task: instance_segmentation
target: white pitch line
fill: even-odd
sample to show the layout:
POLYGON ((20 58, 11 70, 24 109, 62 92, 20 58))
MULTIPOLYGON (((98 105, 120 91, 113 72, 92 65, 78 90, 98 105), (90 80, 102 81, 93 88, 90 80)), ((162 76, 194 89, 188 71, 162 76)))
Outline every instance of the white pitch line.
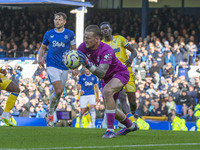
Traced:
POLYGON ((0 148, 0 150, 52 150, 67 149, 90 149, 103 148, 101 149, 106 148, 116 148, 131 147, 152 147, 167 146, 179 146, 183 145, 182 146, 186 145, 190 146, 195 145, 200 145, 200 143, 177 143, 173 144, 154 144, 138 145, 123 145, 107 146, 87 146, 71 147, 59 147, 43 148, 16 148, 18 149, 14 148, 0 148))

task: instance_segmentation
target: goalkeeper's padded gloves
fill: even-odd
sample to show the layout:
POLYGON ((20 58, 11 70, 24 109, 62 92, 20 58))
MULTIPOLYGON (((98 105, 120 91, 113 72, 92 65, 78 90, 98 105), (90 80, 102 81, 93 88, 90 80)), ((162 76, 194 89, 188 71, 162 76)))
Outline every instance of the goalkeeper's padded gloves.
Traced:
POLYGON ((84 66, 92 72, 93 72, 97 69, 96 68, 88 59, 84 53, 78 50, 77 50, 79 58, 79 63, 83 64, 84 66))

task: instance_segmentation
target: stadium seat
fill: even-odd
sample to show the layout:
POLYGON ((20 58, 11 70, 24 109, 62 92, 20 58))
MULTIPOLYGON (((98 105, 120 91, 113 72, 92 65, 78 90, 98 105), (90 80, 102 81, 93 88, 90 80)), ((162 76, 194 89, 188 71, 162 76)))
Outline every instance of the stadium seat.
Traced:
POLYGON ((159 72, 159 76, 161 79, 162 75, 162 67, 159 72))
POLYGON ((197 52, 193 52, 192 62, 194 66, 196 63, 196 58, 197 52))
POLYGON ((182 113, 182 105, 176 105, 176 113, 179 115, 183 114, 182 113))

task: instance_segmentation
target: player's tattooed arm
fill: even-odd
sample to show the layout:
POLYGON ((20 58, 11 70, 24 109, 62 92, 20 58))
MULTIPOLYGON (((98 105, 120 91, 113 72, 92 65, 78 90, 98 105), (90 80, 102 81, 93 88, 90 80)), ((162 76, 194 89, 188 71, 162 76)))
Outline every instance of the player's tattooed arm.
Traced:
POLYGON ((98 78, 102 78, 106 75, 106 71, 107 72, 109 68, 109 64, 100 64, 97 68, 96 66, 96 70, 93 72, 91 73, 97 76, 98 78))

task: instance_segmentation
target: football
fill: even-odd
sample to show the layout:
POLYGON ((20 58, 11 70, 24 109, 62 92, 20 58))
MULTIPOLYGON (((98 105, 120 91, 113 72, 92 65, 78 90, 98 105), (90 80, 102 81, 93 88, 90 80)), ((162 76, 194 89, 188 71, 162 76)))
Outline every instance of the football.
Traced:
POLYGON ((79 62, 79 57, 77 51, 78 50, 72 50, 65 52, 63 55, 62 62, 63 60, 64 65, 70 69, 74 69, 78 68, 81 64, 79 62))

